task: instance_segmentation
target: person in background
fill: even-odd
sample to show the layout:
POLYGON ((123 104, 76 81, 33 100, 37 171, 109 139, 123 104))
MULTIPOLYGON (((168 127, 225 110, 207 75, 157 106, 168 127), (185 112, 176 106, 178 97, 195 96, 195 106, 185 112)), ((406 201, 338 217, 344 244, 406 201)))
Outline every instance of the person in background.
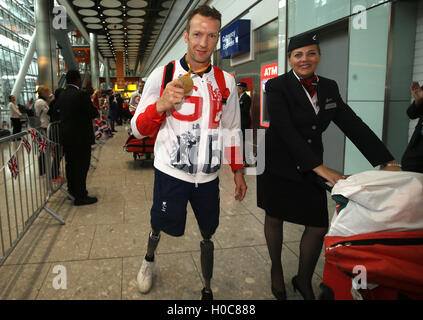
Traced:
POLYGON ((119 92, 116 96, 117 108, 117 114, 116 121, 117 125, 121 126, 123 123, 123 105, 124 101, 120 93, 119 92))
POLYGON ((57 103, 60 105, 60 141, 64 148, 66 164, 66 175, 69 193, 75 198, 74 205, 78 206, 85 205, 89 205, 97 202, 97 198, 88 196, 86 181, 91 159, 91 146, 95 143, 93 125, 93 119, 99 116, 98 110, 93 105, 89 95, 80 89, 82 82, 81 76, 78 70, 69 70, 66 75, 66 86, 57 103))
MULTIPOLYGON (((60 176, 60 162, 62 158, 62 153, 60 149, 62 146, 60 145, 59 138, 58 125, 51 127, 49 135, 49 139, 55 143, 54 148, 52 162, 52 167, 51 174, 52 182, 62 182, 63 180, 62 176, 60 176)), ((64 88, 59 88, 55 90, 54 95, 55 98, 50 105, 48 113, 50 117, 50 122, 52 123, 60 121, 60 107, 57 101, 59 100, 60 96, 64 91, 64 88)))
POLYGON ((128 99, 124 99, 123 108, 123 112, 122 116, 123 120, 123 123, 125 123, 129 122, 132 118, 132 114, 130 113, 129 106, 129 101, 128 99))
POLYGON ((113 132, 117 132, 115 129, 115 124, 117 120, 118 114, 118 106, 117 97, 115 93, 113 93, 109 98, 109 111, 108 116, 110 120, 111 130, 113 132))
POLYGON ((59 88, 55 90, 54 95, 55 98, 54 99, 51 103, 49 107, 49 109, 47 113, 48 114, 50 118, 50 122, 55 122, 60 121, 60 107, 57 103, 58 99, 63 91, 64 91, 64 88, 59 88))
POLYGON ((10 116, 13 129, 13 134, 17 134, 17 133, 21 132, 22 128, 21 120, 20 119, 22 115, 16 103, 16 101, 15 96, 11 95, 9 97, 9 105, 8 105, 11 115, 12 116, 10 116))
MULTIPOLYGON (((50 88, 44 85, 40 85, 35 92, 38 94, 38 98, 35 102, 34 107, 34 111, 35 117, 39 118, 41 124, 39 129, 41 134, 45 137, 47 137, 47 129, 50 122, 50 117, 48 113, 50 108, 50 104, 54 101, 55 97, 51 92, 50 88)), ((46 162, 45 153, 40 153, 39 158, 39 172, 40 176, 44 176, 46 172, 46 162)))
POLYGON ((136 110, 138 105, 141 98, 145 83, 143 80, 141 80, 138 85, 138 90, 132 94, 130 101, 129 111, 130 111, 132 115, 134 114, 136 110))
POLYGON ((247 168, 248 164, 246 160, 246 143, 245 145, 246 138, 246 134, 247 134, 245 130, 251 128, 251 97, 245 92, 249 90, 245 82, 237 82, 237 88, 239 97, 239 101, 241 112, 241 129, 243 134, 244 140, 244 156, 243 154, 244 166, 247 168))
POLYGON ((420 87, 417 82, 412 82, 411 87, 411 91, 414 101, 407 110, 407 114, 410 119, 418 119, 416 126, 401 161, 403 170, 416 172, 423 173, 423 87, 420 87))
POLYGON ((50 104, 55 100, 54 96, 51 92, 50 88, 44 85, 40 85, 37 89, 36 93, 38 94, 38 98, 35 102, 34 106, 34 110, 35 116, 39 118, 41 123, 41 128, 45 129, 46 130, 50 121, 50 117, 48 113, 49 112, 50 104))
POLYGON ((298 290, 304 299, 316 299, 312 287, 312 279, 316 264, 321 253, 324 237, 328 230, 328 214, 326 190, 317 183, 319 176, 333 184, 344 177, 323 164, 323 151, 322 134, 332 121, 342 130, 373 166, 383 165, 383 170, 400 171, 400 166, 382 142, 342 99, 336 82, 315 74, 321 59, 318 35, 312 33, 295 37, 290 40, 288 48, 288 62, 293 70, 268 81, 265 88, 270 119, 270 126, 265 135, 265 172, 257 178, 264 179, 261 183, 262 190, 257 194, 266 213, 264 229, 271 263, 271 290, 277 300, 286 299, 286 293, 281 258, 283 239, 283 222, 285 221, 305 226, 300 245, 298 272, 291 280, 294 290, 298 290))
POLYGON ((91 97, 93 104, 99 111, 101 106, 100 104, 101 92, 99 89, 95 89, 94 92, 91 97))

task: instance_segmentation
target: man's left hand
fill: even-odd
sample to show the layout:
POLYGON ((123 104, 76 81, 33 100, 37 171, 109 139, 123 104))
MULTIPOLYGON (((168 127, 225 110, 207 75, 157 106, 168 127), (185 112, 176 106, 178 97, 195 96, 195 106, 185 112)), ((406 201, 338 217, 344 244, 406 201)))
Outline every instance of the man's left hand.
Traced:
POLYGON ((239 172, 236 172, 234 175, 234 181, 236 186, 235 193, 235 199, 241 201, 244 199, 247 190, 247 186, 244 177, 243 173, 239 172))

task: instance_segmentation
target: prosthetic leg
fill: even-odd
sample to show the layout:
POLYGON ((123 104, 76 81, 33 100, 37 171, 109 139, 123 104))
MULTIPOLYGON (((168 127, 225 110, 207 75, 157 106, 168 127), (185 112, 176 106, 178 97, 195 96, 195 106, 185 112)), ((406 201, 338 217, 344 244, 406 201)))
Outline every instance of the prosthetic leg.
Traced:
POLYGON ((154 253, 158 245, 160 238, 160 231, 153 229, 152 230, 149 236, 147 248, 146 260, 151 262, 154 261, 154 253))
POLYGON ((160 239, 160 231, 153 228, 151 233, 150 233, 148 242, 147 253, 142 263, 141 268, 137 276, 137 282, 139 291, 144 294, 149 292, 152 286, 153 282, 153 278, 155 265, 154 260, 154 253, 156 249, 160 239))
POLYGON ((213 274, 214 254, 214 245, 211 240, 212 233, 201 231, 203 239, 200 244, 201 254, 201 262, 202 274, 204 278, 205 282, 205 286, 202 290, 202 300, 213 300, 213 294, 210 286, 210 282, 213 274))

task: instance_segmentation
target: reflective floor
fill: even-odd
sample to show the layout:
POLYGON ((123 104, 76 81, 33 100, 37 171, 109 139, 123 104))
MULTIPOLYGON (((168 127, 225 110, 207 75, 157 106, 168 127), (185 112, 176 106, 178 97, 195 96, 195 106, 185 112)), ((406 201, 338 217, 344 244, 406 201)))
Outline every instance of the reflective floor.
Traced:
MULTIPOLYGON (((142 164, 122 149, 128 135, 124 126, 117 126, 118 133, 101 147, 96 147, 88 181, 88 194, 99 197, 98 203, 89 206, 75 207, 60 190, 49 201, 48 206, 67 222, 62 226, 44 210, 0 268, 0 299, 184 299, 198 300, 203 286, 200 261, 200 246, 201 236, 192 210, 189 206, 185 235, 179 239, 162 234, 156 256, 158 270, 153 287, 149 294, 143 295, 137 291, 136 277, 145 253, 150 226, 149 211, 152 204, 153 188, 153 169, 150 162, 142 164)), ((235 188, 229 166, 220 171, 221 205, 220 225, 213 239, 215 246, 215 260, 212 284, 215 299, 224 300, 229 299, 249 300, 274 299, 270 289, 270 262, 263 232, 264 212, 256 206, 256 177, 246 176, 248 187, 247 196, 241 204, 233 198, 235 188)), ((299 245, 303 227, 285 222, 284 232, 283 263, 288 299, 302 299, 293 290, 289 280, 297 273, 299 245)), ((322 278, 324 259, 322 254, 318 263, 313 281, 316 295, 322 278)), ((334 203, 329 199, 330 212, 333 212, 334 203)))

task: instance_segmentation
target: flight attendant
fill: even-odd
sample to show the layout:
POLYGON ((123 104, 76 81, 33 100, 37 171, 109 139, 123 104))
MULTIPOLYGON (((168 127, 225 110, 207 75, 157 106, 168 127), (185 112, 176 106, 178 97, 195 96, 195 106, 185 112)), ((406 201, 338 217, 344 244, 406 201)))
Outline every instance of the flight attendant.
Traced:
POLYGON ((270 118, 270 126, 266 133, 266 163, 265 172, 260 176, 262 189, 259 193, 258 201, 266 212, 265 223, 265 235, 272 264, 271 271, 271 291, 277 299, 286 299, 281 257, 283 238, 283 221, 304 225, 305 229, 301 240, 298 273, 292 280, 293 287, 300 292, 304 299, 315 299, 312 287, 312 278, 316 264, 320 255, 324 237, 328 230, 328 213, 326 191, 316 183, 317 177, 321 177, 334 184, 343 176, 323 164, 323 150, 322 135, 332 120, 342 130, 373 166, 382 165, 383 170, 400 171, 400 166, 381 141, 342 99, 336 82, 314 74, 322 57, 316 34, 307 34, 291 39, 288 48, 288 60, 292 70, 267 82, 266 86, 267 102, 270 118))

